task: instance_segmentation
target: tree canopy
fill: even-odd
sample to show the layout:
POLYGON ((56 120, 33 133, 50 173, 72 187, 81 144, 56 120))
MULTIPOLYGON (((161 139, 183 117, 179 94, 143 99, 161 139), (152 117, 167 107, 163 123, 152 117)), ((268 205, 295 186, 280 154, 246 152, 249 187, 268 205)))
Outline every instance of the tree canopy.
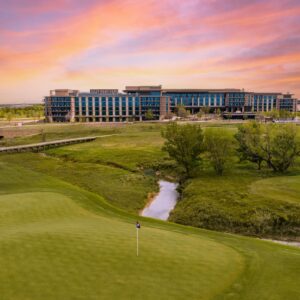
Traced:
POLYGON ((242 159, 257 163, 260 170, 261 163, 264 162, 276 172, 285 172, 293 163, 296 157, 300 155, 300 147, 295 125, 290 124, 284 125, 271 124, 263 126, 254 122, 252 123, 243 125, 239 127, 238 132, 235 136, 239 144, 238 153, 239 151, 241 159, 242 159))
POLYGON ((230 160, 231 155, 233 146, 232 138, 227 131, 219 129, 211 129, 213 128, 205 130, 205 145, 208 157, 217 175, 222 175, 224 171, 226 165, 230 160))
POLYGON ((203 132, 199 125, 193 125, 189 124, 185 125, 179 125, 176 123, 172 123, 167 125, 166 129, 162 131, 162 135, 166 140, 163 147, 164 151, 168 152, 169 156, 175 160, 180 167, 182 167, 187 177, 190 177, 193 169, 199 164, 200 159, 200 155, 204 150, 203 132))

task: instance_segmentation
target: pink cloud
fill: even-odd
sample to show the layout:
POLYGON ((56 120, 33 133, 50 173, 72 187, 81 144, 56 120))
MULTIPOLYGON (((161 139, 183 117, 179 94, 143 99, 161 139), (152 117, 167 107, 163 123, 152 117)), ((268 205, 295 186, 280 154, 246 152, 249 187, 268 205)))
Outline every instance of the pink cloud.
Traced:
POLYGON ((123 85, 127 76, 138 81, 141 76, 147 81, 153 78, 161 79, 173 84, 190 84, 200 76, 202 83, 210 83, 213 76, 215 87, 227 85, 233 86, 237 83, 246 86, 261 88, 261 82, 286 90, 290 85, 300 94, 296 84, 299 80, 298 74, 292 73, 293 66, 300 65, 300 5, 299 1, 232 1, 188 0, 184 1, 172 0, 114 0, 98 1, 94 0, 82 2, 71 0, 37 1, 25 0, 21 2, 14 0, 9 1, 0 0, 3 10, 0 25, 0 79, 3 84, 16 86, 34 78, 38 80, 57 69, 57 77, 66 82, 72 80, 86 82, 86 78, 93 78, 94 74, 105 74, 113 79, 118 77, 117 86, 123 85), (17 22, 11 22, 8 17, 12 14, 17 22), (88 56, 91 50, 94 56, 88 56), (273 70, 270 75, 267 70, 273 70), (239 79, 234 78, 238 73, 239 79), (120 65, 116 67, 116 60, 120 65), (208 81, 203 76, 208 76, 208 81))

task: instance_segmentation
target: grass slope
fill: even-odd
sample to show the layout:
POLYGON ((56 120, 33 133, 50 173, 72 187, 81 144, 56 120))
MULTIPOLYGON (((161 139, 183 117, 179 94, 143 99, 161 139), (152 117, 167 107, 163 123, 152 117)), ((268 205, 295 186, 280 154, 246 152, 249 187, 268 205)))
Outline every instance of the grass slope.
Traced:
POLYGON ((232 232, 258 236, 271 237, 279 239, 289 239, 298 240, 300 235, 300 172, 296 169, 288 174, 284 175, 275 175, 269 172, 260 172, 251 168, 251 165, 244 168, 237 166, 234 170, 228 171, 225 175, 220 177, 216 176, 210 171, 203 171, 200 176, 187 182, 183 189, 182 200, 178 202, 175 209, 171 213, 170 220, 178 223, 215 230, 232 232))
MULTIPOLYGON (((55 159, 43 159, 39 156, 19 156, 19 162, 34 170, 41 171, 52 176, 56 176, 71 183, 101 195, 111 203, 131 212, 137 212, 143 208, 150 193, 157 190, 155 171, 159 170, 161 174, 176 177, 176 170, 173 163, 161 149, 163 142, 160 132, 164 124, 140 124, 120 125, 113 127, 92 124, 58 125, 48 125, 36 128, 44 129, 47 139, 54 139, 90 135, 112 134, 116 135, 98 139, 92 143, 74 145, 49 150, 45 153, 55 159)), ((300 162, 288 173, 284 176, 278 176, 267 170, 258 172, 253 165, 238 163, 238 158, 234 156, 223 177, 217 177, 208 164, 204 164, 197 177, 189 181, 183 188, 182 200, 176 207, 171 216, 171 220, 179 223, 216 230, 281 239, 297 239, 300 235, 300 187, 300 162)), ((224 126, 232 135, 236 132, 236 125, 224 126)), ((39 136, 23 137, 23 142, 31 142, 39 136)), ((219 124, 204 124, 208 126, 223 126, 219 124)), ((20 130, 26 131, 26 127, 20 130)), ((14 142, 20 142, 19 138, 14 142)))
POLYGON ((135 256, 135 217, 116 209, 105 202, 103 198, 69 183, 27 168, 6 159, 9 156, 3 156, 0 165, 0 208, 1 214, 0 229, 0 284, 0 294, 3 299, 141 299, 298 299, 300 295, 299 289, 300 279, 300 250, 298 249, 242 237, 211 232, 143 218, 140 236, 140 257, 135 256))

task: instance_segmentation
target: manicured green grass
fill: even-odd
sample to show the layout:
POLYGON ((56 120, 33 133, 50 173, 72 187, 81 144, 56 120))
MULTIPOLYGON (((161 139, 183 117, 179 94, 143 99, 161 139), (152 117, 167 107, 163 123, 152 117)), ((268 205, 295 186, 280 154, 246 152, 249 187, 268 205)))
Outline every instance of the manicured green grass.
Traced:
POLYGON ((266 199, 270 202, 274 200, 284 201, 294 203, 300 205, 300 175, 296 176, 282 176, 265 179, 255 181, 251 184, 250 189, 251 195, 252 193, 252 198, 262 198, 266 199))
POLYGON ((16 157, 21 157, 28 161, 30 156, 19 155, 1 156, 0 167, 0 209, 1 213, 0 228, 0 264, 0 290, 1 298, 6 300, 31 299, 205 299, 299 299, 300 250, 298 249, 248 238, 211 232, 153 220, 141 218, 142 228, 140 232, 140 256, 136 258, 135 216, 118 210, 106 203, 104 199, 97 195, 49 175, 45 175, 43 169, 34 171, 16 157))

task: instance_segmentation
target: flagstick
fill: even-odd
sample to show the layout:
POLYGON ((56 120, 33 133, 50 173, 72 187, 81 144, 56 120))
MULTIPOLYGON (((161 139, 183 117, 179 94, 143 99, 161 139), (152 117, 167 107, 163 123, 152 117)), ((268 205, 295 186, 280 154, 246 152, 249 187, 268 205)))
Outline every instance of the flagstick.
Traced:
POLYGON ((139 247, 138 234, 139 230, 137 227, 136 231, 137 235, 137 257, 139 254, 139 247))

